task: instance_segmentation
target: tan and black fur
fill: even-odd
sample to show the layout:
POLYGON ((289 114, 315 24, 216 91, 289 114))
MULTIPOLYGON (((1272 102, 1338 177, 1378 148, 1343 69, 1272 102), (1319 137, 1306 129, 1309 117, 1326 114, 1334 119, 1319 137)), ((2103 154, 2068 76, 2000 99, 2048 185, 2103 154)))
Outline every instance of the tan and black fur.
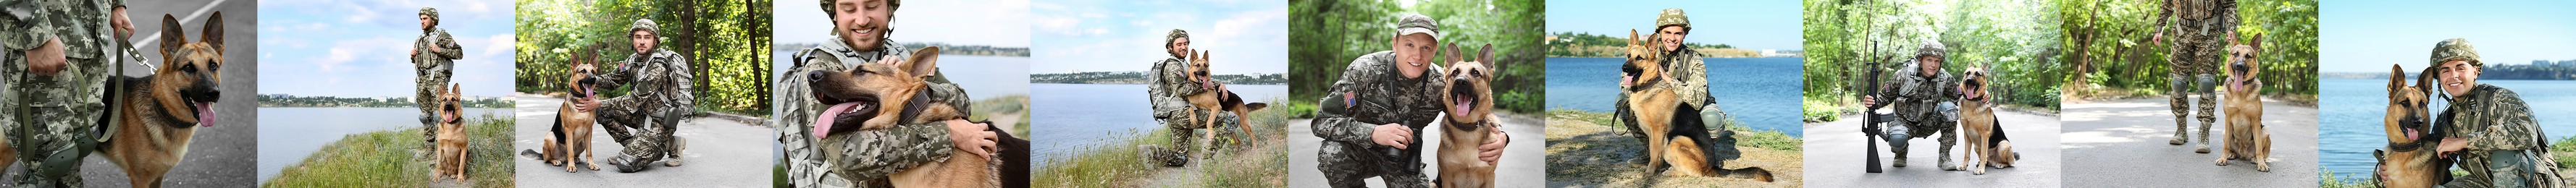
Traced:
POLYGON ((2261 71, 2258 58, 2261 35, 2255 35, 2249 44, 2230 36, 2232 43, 2222 71, 2228 76, 2222 85, 2227 87, 2224 98, 2224 105, 2227 135, 2224 139, 2226 144, 2220 158, 2215 161, 2215 165, 2227 165, 2230 160, 2245 160, 2255 164, 2258 171, 2268 172, 2271 141, 2265 126, 2261 124, 2263 109, 2259 94, 2262 83, 2256 79, 2261 71))
POLYGON ((589 165, 587 169, 596 171, 600 168, 594 162, 591 142, 596 124, 596 113, 577 110, 575 104, 596 100, 596 64, 588 57, 574 58, 570 72, 572 76, 568 79, 569 91, 567 100, 559 105, 557 118, 551 130, 550 137, 544 141, 542 158, 550 165, 563 166, 567 172, 575 172, 577 165, 589 165))
POLYGON ((2388 141, 2387 148, 2373 151, 2377 164, 2374 176, 2382 186, 2398 188, 2416 188, 2433 187, 2451 176, 2448 170, 2452 164, 2437 157, 2435 148, 2441 136, 2428 131, 2433 118, 2427 105, 2431 103, 2434 82, 2420 74, 2432 72, 2429 68, 2419 73, 2418 80, 2409 83, 2401 65, 2392 65, 2391 79, 2387 87, 2389 103, 2383 121, 2388 141))
MULTIPOLYGON (((935 74, 939 47, 927 47, 915 52, 898 64, 864 63, 849 71, 810 71, 814 98, 825 104, 835 104, 836 108, 853 108, 837 114, 822 114, 833 119, 815 127, 815 131, 827 135, 821 139, 852 139, 831 136, 851 131, 881 129, 901 125, 926 124, 949 120, 963 120, 970 116, 968 112, 939 100, 927 98, 928 86, 926 79, 935 74)), ((1025 187, 1029 180, 1024 173, 1006 173, 1004 167, 1025 173, 1027 161, 1027 141, 1012 136, 996 127, 987 126, 987 130, 996 132, 999 139, 998 158, 972 154, 962 151, 954 152, 945 161, 912 167, 891 175, 887 181, 896 187, 1025 187)), ((848 157, 838 153, 824 152, 824 159, 848 157)), ((836 151, 840 145, 822 144, 824 151, 836 151)))
MULTIPOLYGON (((1237 115, 1235 130, 1251 131, 1250 127, 1246 125, 1244 116, 1252 112, 1266 107, 1267 103, 1245 103, 1244 99, 1232 92, 1210 74, 1210 58, 1207 51, 1200 51, 1187 58, 1189 65, 1186 70, 1192 82, 1198 82, 1206 91, 1184 96, 1184 99, 1196 108, 1206 110, 1207 114, 1198 114, 1198 117, 1218 117, 1216 113, 1223 112, 1231 112, 1237 115)), ((1215 129, 1218 122, 1215 118, 1198 118, 1200 127, 1215 129)), ((1215 143, 1217 134, 1205 134, 1203 140, 1211 144, 1215 143)), ((1258 134, 1247 134, 1242 136, 1254 136, 1258 134)))
POLYGON ((437 96, 437 112, 439 118, 436 123, 437 129, 434 170, 435 180, 452 176, 460 182, 468 180, 465 172, 469 148, 469 140, 466 128, 462 121, 461 97, 458 90, 460 86, 452 83, 448 88, 437 96))
POLYGON ((1645 44, 1633 29, 1629 38, 1627 59, 1623 67, 1623 83, 1630 83, 1626 90, 1628 104, 1638 123, 1648 135, 1648 174, 1656 174, 1665 167, 1681 168, 1681 175, 1696 176, 1721 176, 1741 178, 1751 178, 1767 182, 1772 180, 1770 173, 1760 168, 1728 169, 1718 169, 1715 162, 1715 154, 1711 144, 1715 143, 1700 115, 1698 109, 1679 102, 1678 92, 1654 85, 1666 81, 1661 53, 1645 44))
MULTIPOLYGON (((213 127, 215 119, 214 105, 221 95, 219 70, 225 65, 222 14, 217 12, 211 14, 203 26, 200 41, 187 41, 182 27, 175 17, 165 14, 160 49, 164 60, 152 76, 136 77, 115 76, 109 80, 118 92, 106 100, 114 111, 113 121, 98 122, 113 128, 100 136, 110 138, 93 150, 124 171, 134 187, 161 187, 164 175, 181 162, 187 151, 196 127, 213 127)), ((6 140, 0 140, 0 156, 16 155, 14 148, 9 148, 6 140)), ((0 160, 0 166, 8 166, 16 160, 0 160)))
POLYGON ((1493 107, 1490 81, 1495 73, 1492 67, 1492 46, 1488 43, 1473 60, 1461 56, 1459 49, 1453 42, 1443 52, 1452 63, 1444 71, 1448 77, 1447 85, 1442 92, 1443 111, 1446 116, 1438 127, 1441 131, 1441 144, 1437 149, 1437 159, 1439 171, 1437 182, 1440 187, 1494 187, 1494 171, 1496 167, 1481 160, 1478 155, 1481 151, 1477 146, 1500 141, 1490 136, 1499 126, 1494 121, 1500 120, 1492 114, 1493 107))
POLYGON ((1965 95, 1959 103, 1959 124, 1968 146, 1967 154, 1961 156, 1961 161, 1968 162, 1970 171, 1974 174, 1983 175, 1988 167, 1997 168, 2011 168, 2018 154, 2012 149, 2012 145, 1993 113, 1993 98, 1987 90, 1991 80, 1988 72, 1981 68, 1969 68, 1966 72, 1966 78, 1959 87, 1965 95), (1971 160, 1971 158, 1985 159, 1983 161, 1971 160))

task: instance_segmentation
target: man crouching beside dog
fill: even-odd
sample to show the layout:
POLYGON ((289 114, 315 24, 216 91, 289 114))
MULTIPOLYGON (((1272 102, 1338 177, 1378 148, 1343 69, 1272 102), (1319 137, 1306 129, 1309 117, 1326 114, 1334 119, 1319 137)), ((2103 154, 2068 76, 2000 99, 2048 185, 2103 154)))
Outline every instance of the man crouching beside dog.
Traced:
POLYGON ((623 174, 645 170, 653 165, 681 166, 680 153, 685 141, 672 135, 681 119, 694 112, 691 71, 685 58, 678 53, 659 47, 659 26, 649 19, 638 19, 628 29, 634 53, 612 70, 598 75, 597 87, 614 88, 627 84, 636 84, 634 90, 626 95, 602 100, 577 99, 576 108, 582 111, 595 111, 597 122, 623 148, 622 153, 606 160, 623 174))
MULTIPOLYGON (((1426 187, 1429 181, 1423 173, 1421 135, 1418 131, 1434 122, 1444 108, 1439 99, 1447 77, 1436 71, 1431 59, 1437 51, 1439 32, 1434 20, 1422 15, 1407 15, 1401 19, 1391 45, 1395 50, 1375 52, 1356 58, 1330 88, 1327 96, 1318 103, 1320 114, 1311 124, 1314 135, 1324 139, 1318 155, 1319 167, 1331 187, 1365 187, 1365 178, 1382 176, 1386 187, 1426 187)), ((1478 158, 1490 164, 1498 160, 1509 139, 1500 131, 1492 131, 1490 137, 1497 142, 1480 144, 1478 158)))
MULTIPOLYGON (((1169 57, 1153 64, 1149 93, 1155 119, 1160 120, 1171 133, 1171 145, 1163 146, 1146 146, 1151 161, 1164 166, 1179 167, 1187 164, 1190 151, 1196 149, 1192 142, 1203 138, 1195 136, 1197 129, 1210 129, 1224 127, 1232 127, 1241 122, 1234 122, 1240 114, 1234 114, 1230 112, 1217 112, 1211 117, 1201 117, 1215 110, 1195 108, 1183 97, 1201 92, 1223 92, 1211 89, 1218 86, 1202 86, 1200 82, 1189 81, 1188 71, 1190 64, 1183 58, 1189 58, 1191 41, 1186 31, 1175 29, 1168 34, 1163 45, 1169 57), (1208 118, 1215 118, 1217 126, 1211 127, 1203 123, 1208 118)), ((1207 147, 1212 152, 1223 144, 1211 143, 1207 147)))
POLYGON ((2425 79, 2434 79, 2443 96, 2450 103, 2449 108, 2436 115, 2433 133, 2442 136, 2437 147, 2438 156, 2452 160, 2466 173, 2443 184, 2439 187, 2568 187, 2559 175, 2557 159, 2545 148, 2547 139, 2526 103, 2513 91, 2497 86, 2478 83, 2478 78, 2483 72, 2483 65, 2471 44, 2464 39, 2454 38, 2438 42, 2429 61, 2433 65, 2425 79))
MULTIPOLYGON (((813 125, 827 106, 813 98, 809 72, 821 70, 840 71, 866 63, 895 64, 903 57, 910 57, 912 51, 886 38, 892 30, 890 24, 902 0, 820 0, 821 8, 833 22, 832 37, 821 45, 798 52, 793 66, 776 80, 779 117, 774 119, 779 141, 785 145, 788 184, 795 187, 890 187, 886 178, 897 172, 948 158, 956 152, 994 157, 999 140, 996 132, 987 130, 988 125, 961 120, 951 120, 938 123, 901 125, 884 129, 852 131, 841 135, 854 137, 828 141, 814 136, 813 125), (826 144, 844 145, 837 148, 853 148, 848 151, 819 151, 826 144), (821 152, 837 152, 842 157, 826 159, 821 152)), ((955 105, 969 104, 964 91, 941 75, 934 75, 926 80, 929 93, 951 93, 955 95, 930 95, 931 99, 955 105)))
POLYGON ((1892 85, 1881 86, 1880 93, 1863 98, 1863 106, 1878 106, 1877 96, 1893 96, 1892 103, 1897 119, 1883 128, 1885 134, 1884 138, 1892 148, 1894 156, 1893 167, 1907 167, 1908 140, 1916 138, 1927 138, 1935 133, 1941 134, 1939 141, 1939 169, 1951 171, 1962 169, 1952 161, 1951 152, 1957 141, 1957 118, 1952 116, 1956 109, 1952 102, 1959 98, 1960 92, 1955 90, 1952 76, 1943 71, 1941 67, 1944 62, 1944 48, 1939 42, 1922 42, 1913 63, 1898 72, 1892 85))

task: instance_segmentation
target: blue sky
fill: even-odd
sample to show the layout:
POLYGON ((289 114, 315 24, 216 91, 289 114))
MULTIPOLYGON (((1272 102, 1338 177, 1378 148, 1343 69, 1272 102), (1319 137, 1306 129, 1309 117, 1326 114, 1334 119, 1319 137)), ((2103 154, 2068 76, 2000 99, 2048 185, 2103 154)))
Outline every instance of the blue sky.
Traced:
POLYGON ((2576 34, 2576 10, 2576 1, 2515 1, 2505 2, 2485 1, 2433 2, 2407 1, 2328 1, 2320 4, 2320 72, 2385 72, 2390 64, 2400 64, 2412 69, 2425 68, 2434 43, 2450 38, 2465 38, 2476 47, 2483 61, 2489 64, 2526 64, 2533 60, 2576 60, 2576 34))
MULTIPOLYGON (((960 45, 985 45, 1001 47, 1026 47, 1030 45, 1030 0, 978 0, 968 1, 946 0, 914 0, 904 2, 892 24, 895 30, 889 38, 897 42, 911 43, 920 42, 936 42, 960 45)), ((776 16, 773 21, 774 39, 778 43, 819 43, 829 38, 832 25, 816 1, 778 1, 773 3, 776 16)))
POLYGON ((503 96, 512 94, 513 57, 512 42, 513 2, 500 0, 260 0, 259 33, 261 68, 259 91, 263 94, 287 94, 304 96, 379 97, 409 97, 415 95, 415 74, 407 56, 413 40, 421 35, 416 15, 421 7, 438 7, 444 23, 437 27, 446 28, 463 49, 465 57, 458 61, 451 80, 463 85, 462 93, 469 96, 503 96))
POLYGON ((1226 0, 1181 2, 1161 0, 1063 0, 1039 2, 1033 5, 1030 13, 1035 14, 1030 36, 1035 36, 1031 73, 1046 73, 1110 71, 1145 71, 1150 69, 1151 63, 1168 57, 1160 44, 1171 29, 1181 29, 1190 32, 1194 50, 1208 50, 1215 63, 1212 74, 1263 74, 1286 73, 1286 23, 1287 11, 1283 2, 1252 0, 1226 0))
POLYGON ((1604 1, 1555 0, 1547 1, 1546 28, 1550 34, 1561 32, 1572 32, 1624 36, 1633 28, 1642 35, 1650 32, 1660 11, 1667 8, 1682 8, 1693 23, 1692 34, 1684 40, 1691 43, 1724 44, 1747 49, 1771 49, 1790 50, 1799 49, 1804 41, 1800 33, 1802 8, 1799 1, 1717 1, 1695 0, 1626 0, 1614 2, 1604 1))

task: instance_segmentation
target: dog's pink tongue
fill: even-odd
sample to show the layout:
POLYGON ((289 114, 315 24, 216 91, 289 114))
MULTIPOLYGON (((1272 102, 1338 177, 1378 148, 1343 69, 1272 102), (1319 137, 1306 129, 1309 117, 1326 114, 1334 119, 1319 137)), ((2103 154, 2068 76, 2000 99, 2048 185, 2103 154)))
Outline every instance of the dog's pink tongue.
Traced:
POLYGON ((1469 108, 1473 102, 1460 102, 1455 104, 1453 108, 1456 109, 1451 112, 1453 113, 1466 113, 1470 112, 1469 108))
POLYGON ((2413 140, 2418 140, 2418 134, 2416 130, 2414 129, 2405 129, 2405 133, 2407 137, 2410 141, 2413 140))
POLYGON ((857 107, 859 103, 853 102, 848 103, 835 104, 818 116, 813 130, 811 131, 815 138, 820 138, 824 137, 835 123, 836 115, 850 111, 857 107))
POLYGON ((1628 86, 1632 85, 1633 80, 1633 76, 1629 76, 1623 75, 1620 81, 1620 85, 1623 86, 1628 86))
POLYGON ((196 105, 197 117, 202 128, 203 127, 210 127, 218 122, 217 121, 216 113, 212 110, 212 102, 198 102, 196 105))

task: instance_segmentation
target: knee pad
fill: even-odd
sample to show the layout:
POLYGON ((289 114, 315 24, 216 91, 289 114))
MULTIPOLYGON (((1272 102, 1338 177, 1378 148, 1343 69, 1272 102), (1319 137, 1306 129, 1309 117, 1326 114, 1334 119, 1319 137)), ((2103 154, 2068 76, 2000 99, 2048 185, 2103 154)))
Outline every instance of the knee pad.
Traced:
POLYGON ((2193 88, 2197 90, 2198 93, 2208 94, 2211 93, 2215 93, 2215 89, 2217 85, 2215 76, 2208 74, 2197 74, 2197 81, 2198 85, 2193 88))

